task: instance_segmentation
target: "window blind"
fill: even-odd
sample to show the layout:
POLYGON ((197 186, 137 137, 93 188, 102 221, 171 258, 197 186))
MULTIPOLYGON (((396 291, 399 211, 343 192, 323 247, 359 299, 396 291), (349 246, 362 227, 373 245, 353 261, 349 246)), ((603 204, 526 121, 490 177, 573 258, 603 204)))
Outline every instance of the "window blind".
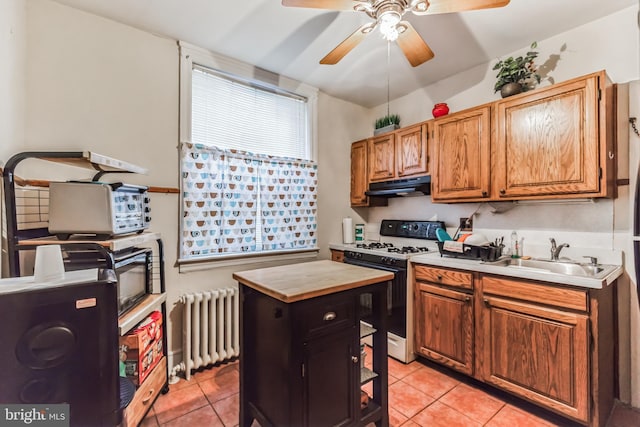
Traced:
POLYGON ((192 142, 224 149, 235 149, 253 153, 310 160, 311 156, 308 141, 307 110, 306 99, 269 87, 260 87, 255 84, 221 75, 211 70, 194 68, 192 78, 192 142))

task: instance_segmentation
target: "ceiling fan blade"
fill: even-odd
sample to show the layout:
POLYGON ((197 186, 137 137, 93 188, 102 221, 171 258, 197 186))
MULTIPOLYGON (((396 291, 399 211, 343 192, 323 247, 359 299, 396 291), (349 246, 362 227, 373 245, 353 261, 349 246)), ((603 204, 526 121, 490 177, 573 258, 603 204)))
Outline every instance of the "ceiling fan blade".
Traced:
POLYGON ((425 15, 447 13, 493 8, 503 7, 509 4, 510 0, 428 0, 428 7, 425 11, 421 11, 419 7, 412 9, 413 13, 417 15, 425 15))
POLYGON ((317 8, 322 9, 345 10, 353 10, 354 7, 358 2, 351 0, 282 0, 282 5, 289 7, 317 8))
POLYGON ((343 57, 353 49, 375 28, 376 24, 374 23, 368 23, 363 25, 343 41, 320 61, 321 64, 333 65, 340 61, 343 57))
POLYGON ((410 63, 414 67, 415 67, 431 59, 435 56, 431 49, 408 21, 402 21, 397 25, 404 27, 404 31, 400 32, 396 41, 410 63))

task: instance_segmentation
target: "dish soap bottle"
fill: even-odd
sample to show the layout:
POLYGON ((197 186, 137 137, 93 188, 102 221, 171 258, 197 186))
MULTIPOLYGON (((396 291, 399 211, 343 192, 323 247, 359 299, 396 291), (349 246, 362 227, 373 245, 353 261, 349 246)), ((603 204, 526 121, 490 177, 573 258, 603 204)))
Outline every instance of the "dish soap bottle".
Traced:
POLYGON ((514 258, 519 258, 519 243, 518 236, 516 231, 511 232, 511 248, 510 246, 511 253, 511 257, 514 258))

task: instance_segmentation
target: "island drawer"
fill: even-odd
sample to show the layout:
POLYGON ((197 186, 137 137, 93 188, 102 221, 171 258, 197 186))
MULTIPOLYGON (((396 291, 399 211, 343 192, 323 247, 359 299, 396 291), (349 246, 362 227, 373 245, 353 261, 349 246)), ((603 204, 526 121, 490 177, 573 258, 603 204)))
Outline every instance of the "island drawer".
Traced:
POLYGON ((355 326, 356 320, 356 309, 352 298, 345 298, 324 297, 319 300, 300 305, 297 309, 300 311, 299 315, 294 317, 300 319, 300 325, 302 333, 308 336, 325 333, 336 330, 355 326))

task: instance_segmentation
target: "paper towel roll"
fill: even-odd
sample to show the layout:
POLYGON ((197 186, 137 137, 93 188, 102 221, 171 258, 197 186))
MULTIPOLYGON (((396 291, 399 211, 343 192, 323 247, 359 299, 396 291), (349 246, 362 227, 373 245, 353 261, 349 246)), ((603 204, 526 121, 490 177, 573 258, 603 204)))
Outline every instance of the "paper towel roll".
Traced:
POLYGON ((350 217, 346 218, 343 218, 342 224, 343 230, 343 243, 346 244, 352 244, 353 242, 353 223, 352 219, 350 217))

